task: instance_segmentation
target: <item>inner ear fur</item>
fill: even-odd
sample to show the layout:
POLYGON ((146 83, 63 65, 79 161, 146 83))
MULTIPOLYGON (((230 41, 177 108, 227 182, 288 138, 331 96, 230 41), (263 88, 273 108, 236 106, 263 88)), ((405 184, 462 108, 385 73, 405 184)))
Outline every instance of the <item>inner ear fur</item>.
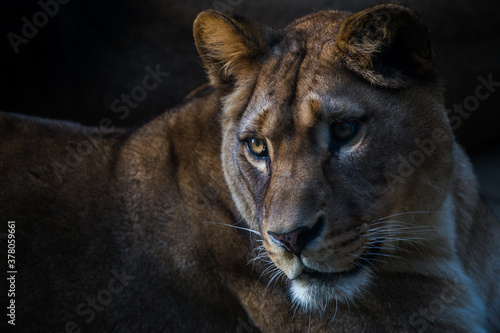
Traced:
POLYGON ((257 22, 241 16, 233 15, 228 15, 212 10, 208 10, 199 14, 194 23, 194 38, 197 49, 202 59, 212 85, 217 88, 221 88, 230 86, 240 77, 244 77, 255 68, 257 58, 265 53, 268 47, 272 34, 272 30, 257 22))
POLYGON ((403 6, 392 4, 385 4, 376 6, 349 16, 343 22, 335 42, 337 54, 348 68, 360 75, 374 85, 383 87, 398 88, 406 86, 411 79, 419 79, 433 82, 437 82, 437 76, 434 61, 434 55, 430 45, 427 30, 421 19, 411 10, 403 6))

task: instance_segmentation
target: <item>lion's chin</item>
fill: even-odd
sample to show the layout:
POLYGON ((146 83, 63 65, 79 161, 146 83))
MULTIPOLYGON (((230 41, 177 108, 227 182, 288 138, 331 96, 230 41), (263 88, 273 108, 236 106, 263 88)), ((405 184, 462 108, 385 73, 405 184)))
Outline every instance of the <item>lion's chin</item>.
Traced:
POLYGON ((324 310, 333 300, 335 304, 342 303, 351 302, 358 298, 362 297, 371 282, 373 264, 371 263, 378 254, 379 254, 381 243, 380 241, 367 249, 358 259, 355 263, 354 269, 334 272, 321 272, 307 267, 307 260, 305 261, 306 265, 298 276, 291 281, 291 289, 290 291, 293 301, 305 310, 324 310))
POLYGON ((323 273, 305 269, 303 274, 291 281, 291 287, 290 291, 293 301, 302 309, 306 311, 314 311, 319 310, 324 311, 330 303, 334 304, 352 302, 362 297, 371 282, 371 274, 370 270, 361 268, 346 272, 332 273, 323 273))

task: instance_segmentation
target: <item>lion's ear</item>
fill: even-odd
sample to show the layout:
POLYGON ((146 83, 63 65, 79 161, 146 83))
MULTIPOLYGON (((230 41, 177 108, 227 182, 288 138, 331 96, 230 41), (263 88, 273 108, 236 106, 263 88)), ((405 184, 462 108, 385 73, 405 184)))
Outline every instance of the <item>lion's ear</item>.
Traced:
POLYGON ((194 23, 194 37, 197 48, 207 70, 212 85, 217 88, 226 87, 232 84, 240 77, 244 77, 255 68, 257 58, 263 54, 267 50, 272 33, 272 30, 257 22, 244 17, 233 15, 226 15, 214 10, 208 10, 199 14, 194 23))
POLYGON ((385 4, 376 6, 349 16, 343 22, 335 42, 336 51, 348 68, 359 74, 371 83, 378 86, 397 88, 404 87, 412 77, 435 82, 437 78, 434 62, 434 55, 430 46, 427 31, 422 21, 414 12, 403 6, 392 4, 385 4))

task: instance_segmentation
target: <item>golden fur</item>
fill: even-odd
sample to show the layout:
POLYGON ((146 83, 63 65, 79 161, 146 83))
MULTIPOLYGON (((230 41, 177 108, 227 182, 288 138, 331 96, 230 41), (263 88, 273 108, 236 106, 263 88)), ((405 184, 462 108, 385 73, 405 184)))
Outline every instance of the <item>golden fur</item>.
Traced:
POLYGON ((26 331, 77 329, 100 332, 206 331, 321 332, 494 332, 500 330, 499 224, 479 196, 469 160, 455 141, 443 105, 443 98, 425 28, 419 18, 407 8, 396 5, 380 5, 358 13, 323 11, 302 18, 277 31, 245 18, 207 11, 200 14, 194 24, 194 38, 212 84, 191 93, 186 102, 136 130, 91 129, 72 124, 2 114, 0 120, 0 179, 5 189, 0 196, 3 219, 16 220, 19 269, 17 324, 26 331), (112 300, 94 310, 94 317, 81 312, 102 295, 118 271, 129 277, 120 292, 112 293, 112 300), (333 135, 334 125, 349 120, 358 131, 344 142, 333 135), (266 143, 267 155, 257 156, 254 148, 266 143), (289 239, 300 229, 300 246, 289 239))

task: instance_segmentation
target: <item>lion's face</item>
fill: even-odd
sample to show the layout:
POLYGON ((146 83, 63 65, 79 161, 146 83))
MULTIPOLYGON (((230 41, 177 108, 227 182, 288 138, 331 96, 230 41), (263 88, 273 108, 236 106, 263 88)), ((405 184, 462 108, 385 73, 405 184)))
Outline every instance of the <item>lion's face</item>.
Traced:
MULTIPOLYGON (((247 60, 243 65, 231 64, 217 71, 233 71, 233 76, 224 81, 219 77, 211 81, 224 92, 222 123, 223 135, 222 152, 223 168, 235 202, 250 227, 260 232, 264 246, 271 260, 291 281, 292 296, 303 306, 312 308, 323 307, 331 300, 350 299, 363 291, 379 269, 415 239, 432 230, 421 224, 420 216, 441 209, 446 197, 449 175, 452 171, 452 138, 438 88, 422 79, 404 86, 388 88, 353 73, 339 50, 339 29, 347 15, 334 12, 322 12, 301 20, 283 30, 273 33, 248 26, 246 30, 271 40, 256 60, 247 60), (402 170, 405 158, 412 169, 402 170), (394 217, 407 212, 420 212, 402 217, 394 217)), ((198 48, 207 47, 202 44, 198 36, 198 48)))

